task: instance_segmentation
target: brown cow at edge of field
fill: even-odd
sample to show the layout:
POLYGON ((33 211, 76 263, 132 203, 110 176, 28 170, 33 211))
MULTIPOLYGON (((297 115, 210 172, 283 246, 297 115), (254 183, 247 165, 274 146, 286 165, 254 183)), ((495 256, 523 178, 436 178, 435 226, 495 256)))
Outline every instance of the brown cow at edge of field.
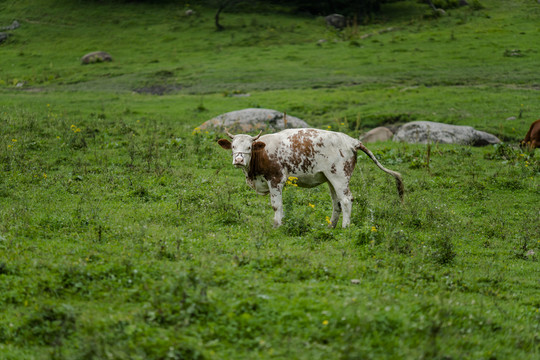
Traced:
POLYGON ((525 148, 531 151, 538 147, 540 147, 540 118, 532 123, 525 137, 520 144, 522 148, 525 148))
POLYGON ((353 196, 349 188, 350 179, 357 161, 357 151, 360 150, 367 154, 378 167, 395 178, 399 196, 403 198, 403 182, 399 173, 385 168, 361 142, 343 133, 307 128, 302 129, 289 129, 272 134, 252 136, 243 134, 233 135, 227 132, 232 141, 221 138, 218 142, 221 147, 228 150, 232 150, 232 162, 234 166, 243 170, 248 185, 260 195, 270 194, 270 198, 274 213, 274 227, 279 227, 282 223, 283 214, 282 191, 289 178, 294 178, 296 186, 310 188, 328 182, 333 204, 332 216, 329 222, 330 227, 335 227, 343 210, 343 217, 342 226, 347 227, 350 223, 353 196))

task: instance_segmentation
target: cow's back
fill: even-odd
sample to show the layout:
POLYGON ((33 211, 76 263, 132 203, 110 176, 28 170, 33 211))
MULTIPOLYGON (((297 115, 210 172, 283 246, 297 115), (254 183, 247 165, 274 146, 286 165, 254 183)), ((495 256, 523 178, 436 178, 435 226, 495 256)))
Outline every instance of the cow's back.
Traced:
POLYGON ((352 138, 346 134, 310 128, 303 129, 288 129, 278 133, 261 136, 260 140, 266 144, 265 149, 269 157, 276 160, 290 173, 311 173, 323 171, 329 168, 334 164, 343 162, 349 160, 353 157, 356 158, 356 152, 355 148, 360 141, 352 138))

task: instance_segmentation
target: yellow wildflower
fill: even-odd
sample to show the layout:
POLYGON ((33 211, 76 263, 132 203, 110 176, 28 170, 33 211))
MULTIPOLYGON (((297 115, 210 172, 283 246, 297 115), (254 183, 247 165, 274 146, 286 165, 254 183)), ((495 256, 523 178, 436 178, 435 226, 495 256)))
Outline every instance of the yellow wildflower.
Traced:
POLYGON ((374 226, 371 227, 371 232, 377 232, 377 228, 374 226))
POLYGON ((291 177, 293 176, 289 177, 286 183, 286 185, 298 186, 296 182, 298 181, 298 178, 296 177, 291 177))
POLYGON ((329 321, 327 320, 325 320, 321 323, 325 326, 329 324, 329 321))
POLYGON ((315 207, 315 205, 310 203, 308 203, 308 207, 309 205, 313 210, 315 207))
POLYGON ((326 222, 329 224, 331 224, 331 220, 329 216, 326 216, 326 222))

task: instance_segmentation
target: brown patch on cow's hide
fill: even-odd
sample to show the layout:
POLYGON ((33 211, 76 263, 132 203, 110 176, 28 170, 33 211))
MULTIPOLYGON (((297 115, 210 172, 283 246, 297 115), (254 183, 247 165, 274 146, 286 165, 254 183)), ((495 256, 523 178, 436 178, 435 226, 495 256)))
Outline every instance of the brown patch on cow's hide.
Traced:
POLYGON ((344 163, 344 171, 345 175, 349 178, 352 176, 356 163, 357 160, 356 153, 355 151, 353 156, 354 157, 352 157, 344 163))
POLYGON ((331 166, 331 172, 332 174, 336 174, 337 170, 336 168, 336 164, 334 162, 331 166))
POLYGON ((272 187, 276 187, 280 183, 283 176, 282 168, 278 161, 276 157, 272 155, 268 155, 266 149, 262 149, 257 151, 252 151, 252 157, 249 165, 248 174, 248 179, 253 181, 257 176, 262 175, 267 181, 271 181, 272 187))
POLYGON ((314 159, 316 151, 315 149, 313 140, 317 135, 317 131, 312 129, 307 130, 301 130, 289 137, 290 143, 291 154, 289 158, 290 164, 287 164, 290 172, 299 169, 306 173, 312 168, 312 159, 314 159))
POLYGON ((345 156, 343 154, 340 148, 339 152, 342 158, 345 156))

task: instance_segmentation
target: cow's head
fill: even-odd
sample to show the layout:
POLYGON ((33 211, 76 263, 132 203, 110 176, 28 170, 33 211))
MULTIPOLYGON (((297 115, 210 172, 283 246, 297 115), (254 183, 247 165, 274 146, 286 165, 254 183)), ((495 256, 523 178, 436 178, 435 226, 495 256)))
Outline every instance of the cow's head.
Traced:
POLYGON ((254 152, 261 151, 265 146, 265 142, 257 141, 261 135, 262 129, 256 137, 243 134, 233 135, 226 131, 226 133, 232 140, 232 142, 226 139, 222 139, 218 140, 218 144, 223 148, 228 150, 232 150, 233 164, 236 167, 248 167, 254 152))

